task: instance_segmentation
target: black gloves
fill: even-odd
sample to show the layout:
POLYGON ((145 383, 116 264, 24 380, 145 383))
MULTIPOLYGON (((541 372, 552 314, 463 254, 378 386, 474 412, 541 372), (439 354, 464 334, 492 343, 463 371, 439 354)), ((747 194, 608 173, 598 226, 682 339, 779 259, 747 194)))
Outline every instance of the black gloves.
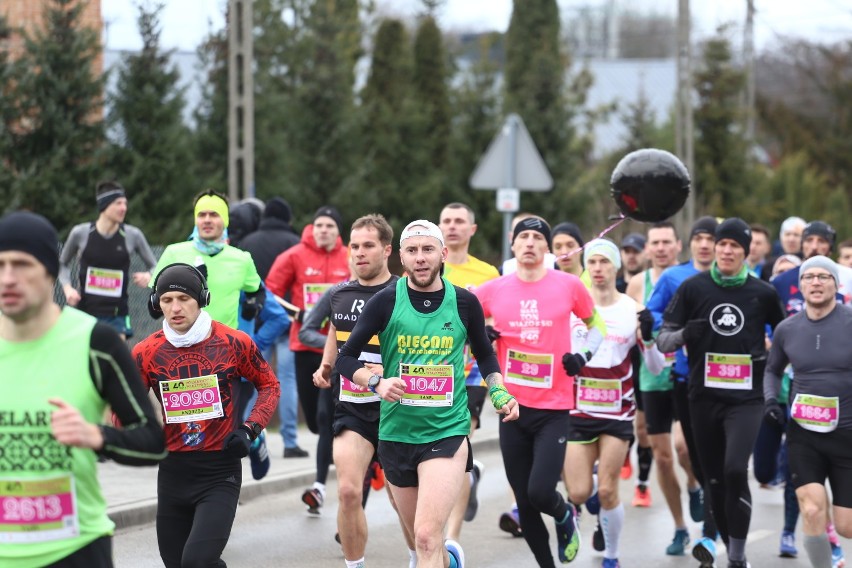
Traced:
POLYGON ((683 329, 683 338, 686 343, 689 343, 697 341, 709 331, 709 320, 705 319, 694 319, 687 322, 683 329))
POLYGON ((576 376, 585 365, 591 357, 589 352, 585 354, 577 353, 565 353, 562 358, 562 364, 564 369, 569 376, 576 376))
POLYGON ((765 401, 764 416, 764 420, 769 423, 780 428, 783 428, 785 420, 785 413, 783 408, 777 401, 776 399, 768 399, 765 401))
POLYGON ((653 335, 654 319, 652 314, 649 309, 645 308, 637 314, 641 336, 644 342, 649 342, 653 340, 653 335))
POLYGON ((260 314, 264 306, 265 296, 266 294, 264 286, 261 284, 256 292, 246 293, 246 297, 241 308, 241 318, 248 320, 252 320, 260 314))
POLYGON ((246 426, 242 425, 230 433, 226 438, 223 445, 223 450, 238 458, 242 458, 248 455, 252 441, 250 429, 246 426))
POLYGON ((497 340, 502 334, 494 328, 494 327, 490 325, 486 325, 485 330, 488 337, 489 341, 493 342, 497 340))

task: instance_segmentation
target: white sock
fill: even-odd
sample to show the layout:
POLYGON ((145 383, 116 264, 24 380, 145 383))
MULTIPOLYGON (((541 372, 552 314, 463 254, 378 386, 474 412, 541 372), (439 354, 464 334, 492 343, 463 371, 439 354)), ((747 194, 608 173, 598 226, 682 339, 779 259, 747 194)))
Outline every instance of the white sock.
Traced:
POLYGON ((345 560, 346 567, 349 568, 364 568, 365 564, 364 563, 364 558, 362 557, 361 559, 353 561, 345 560))
POLYGON ((325 498, 326 491, 325 484, 318 482, 314 482, 312 486, 312 488, 313 488, 317 489, 325 498))
POLYGON ((416 550, 409 549, 410 559, 409 568, 416 568, 417 562, 417 555, 416 550))
POLYGON ((619 549, 618 551, 620 535, 623 526, 624 518, 624 505, 620 503, 616 508, 607 510, 602 507, 600 511, 600 520, 606 546, 604 554, 604 558, 618 559, 619 549))
POLYGON ((471 472, 467 472, 468 474, 469 485, 470 485, 472 489, 474 482, 474 474, 472 470, 471 472))

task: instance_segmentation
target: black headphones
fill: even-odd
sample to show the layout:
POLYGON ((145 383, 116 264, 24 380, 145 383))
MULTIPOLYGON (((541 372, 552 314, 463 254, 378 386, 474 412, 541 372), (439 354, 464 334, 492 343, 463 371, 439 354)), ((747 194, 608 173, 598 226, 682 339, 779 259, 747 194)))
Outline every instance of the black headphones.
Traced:
POLYGON ((164 267, 157 275, 153 284, 153 290, 149 298, 149 311, 162 315, 162 310, 160 306, 160 298, 157 292, 157 283, 161 275, 168 269, 172 267, 185 267, 191 270, 198 278, 201 285, 199 296, 199 307, 203 308, 209 305, 211 298, 205 277, 197 267, 184 263, 174 263, 164 267))

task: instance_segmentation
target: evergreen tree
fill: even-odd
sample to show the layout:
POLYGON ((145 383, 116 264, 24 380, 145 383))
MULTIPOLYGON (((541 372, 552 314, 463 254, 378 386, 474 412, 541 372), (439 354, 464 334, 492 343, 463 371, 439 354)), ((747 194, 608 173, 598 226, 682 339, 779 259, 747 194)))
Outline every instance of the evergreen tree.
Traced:
POLYGON ((15 108, 14 91, 13 65, 9 58, 8 52, 5 47, 12 32, 5 18, 0 14, 0 202, 8 204, 13 191, 12 186, 14 179, 9 158, 14 142, 13 132, 15 128, 16 119, 18 115, 15 108))
POLYGON ((414 72, 413 76, 414 98, 423 120, 422 142, 427 148, 431 167, 440 170, 446 166, 451 114, 447 83, 448 79, 442 34, 434 18, 430 14, 421 18, 416 32, 414 44, 414 72))
POLYGON ((211 188, 226 193, 228 185, 227 167, 228 163, 228 81, 227 61, 228 53, 227 33, 225 29, 209 34, 197 50, 200 62, 200 67, 205 77, 200 104, 193 112, 195 124, 191 146, 194 156, 197 184, 200 189, 211 188))
POLYGON ((25 208, 46 215, 61 232, 91 213, 94 207, 94 188, 102 173, 100 165, 104 143, 102 100, 105 77, 95 75, 95 64, 101 53, 98 30, 84 27, 80 19, 84 4, 73 0, 49 0, 44 7, 44 26, 32 34, 24 34, 24 49, 19 61, 21 70, 14 79, 15 94, 13 98, 18 104, 20 133, 14 146, 6 157, 16 181, 4 205, 8 209, 25 208))
POLYGON ((191 229, 191 218, 187 217, 193 196, 203 189, 186 168, 191 159, 189 129, 182 123, 182 114, 185 104, 177 67, 170 61, 174 50, 162 51, 160 44, 160 14, 164 5, 144 5, 139 5, 137 22, 143 45, 141 51, 123 58, 108 120, 117 138, 113 151, 113 174, 128 188, 131 214, 137 224, 150 235, 155 235, 164 243, 184 239, 191 229))

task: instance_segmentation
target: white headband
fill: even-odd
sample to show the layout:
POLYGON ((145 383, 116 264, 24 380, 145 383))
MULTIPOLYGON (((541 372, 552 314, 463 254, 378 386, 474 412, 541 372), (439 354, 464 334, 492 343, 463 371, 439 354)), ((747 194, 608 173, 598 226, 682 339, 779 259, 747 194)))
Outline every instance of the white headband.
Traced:
POLYGON ((439 227, 430 221, 424 220, 417 220, 408 224, 402 232, 400 236, 400 246, 402 246, 403 241, 409 238, 416 237, 432 237, 437 239, 443 248, 444 244, 444 240, 443 235, 439 227))

